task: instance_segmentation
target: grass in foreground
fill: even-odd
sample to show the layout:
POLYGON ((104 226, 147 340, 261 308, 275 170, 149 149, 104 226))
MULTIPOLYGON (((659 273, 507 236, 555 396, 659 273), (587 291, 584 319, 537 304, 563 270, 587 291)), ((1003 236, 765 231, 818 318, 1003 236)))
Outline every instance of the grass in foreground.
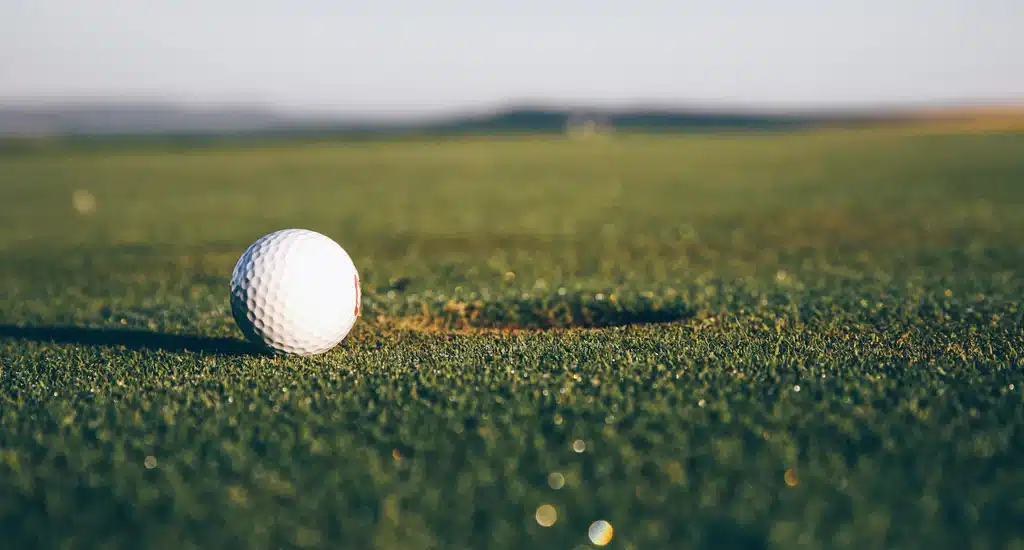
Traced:
POLYGON ((614 527, 608 548, 1023 548, 1024 354, 1024 136, 829 133, 791 136, 675 137, 622 136, 597 143, 547 139, 494 139, 167 152, 52 153, 0 159, 0 532, 1 547, 210 548, 486 548, 591 546, 587 528, 602 519, 614 527), (230 320, 226 291, 232 265, 252 239, 285 226, 326 232, 349 250, 364 278, 364 318, 340 348, 315 359, 252 355, 230 320), (536 519, 543 504, 558 513, 550 528, 536 519))

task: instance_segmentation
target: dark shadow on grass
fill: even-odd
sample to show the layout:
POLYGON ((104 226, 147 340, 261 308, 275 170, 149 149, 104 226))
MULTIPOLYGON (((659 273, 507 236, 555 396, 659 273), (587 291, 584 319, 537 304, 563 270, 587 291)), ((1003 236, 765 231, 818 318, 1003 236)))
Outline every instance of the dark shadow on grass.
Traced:
POLYGON ((638 325, 652 325, 673 323, 694 317, 695 312, 689 308, 679 307, 672 307, 661 309, 655 309, 647 307, 638 307, 634 309, 618 309, 610 307, 606 308, 591 306, 589 314, 573 325, 585 328, 605 328, 638 325))
POLYGON ((160 333, 145 330, 90 328, 67 326, 21 326, 0 324, 0 338, 94 346, 120 346, 131 349, 142 349, 178 352, 183 351, 237 356, 248 355, 264 355, 263 351, 243 340, 230 338, 217 338, 160 333))

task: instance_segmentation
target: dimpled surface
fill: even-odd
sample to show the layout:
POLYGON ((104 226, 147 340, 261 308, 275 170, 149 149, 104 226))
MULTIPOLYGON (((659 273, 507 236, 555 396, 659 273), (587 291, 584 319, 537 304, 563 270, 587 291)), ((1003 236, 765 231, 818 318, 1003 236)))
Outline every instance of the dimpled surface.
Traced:
POLYGON ((261 237, 249 247, 237 262, 232 275, 230 287, 231 309, 236 322, 249 340, 277 352, 298 355, 311 355, 323 353, 336 346, 349 332, 358 316, 360 296, 358 273, 347 252, 333 240, 319 233, 303 229, 284 229, 261 237))

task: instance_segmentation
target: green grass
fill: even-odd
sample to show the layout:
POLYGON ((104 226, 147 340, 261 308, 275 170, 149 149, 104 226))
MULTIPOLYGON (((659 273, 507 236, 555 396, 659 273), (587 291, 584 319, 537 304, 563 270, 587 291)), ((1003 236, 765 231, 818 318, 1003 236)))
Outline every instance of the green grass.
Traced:
POLYGON ((910 135, 891 132, 834 132, 767 136, 624 136, 598 141, 528 138, 321 144, 184 151, 55 151, 0 158, 0 548, 587 548, 590 523, 606 519, 615 529, 609 548, 1024 548, 1024 135, 910 135), (227 287, 232 265, 253 239, 284 226, 316 229, 338 240, 352 254, 364 281, 364 316, 339 348, 313 359, 251 354, 228 312, 227 287), (76 189, 93 196, 96 210, 81 214, 71 207, 76 189), (535 511, 553 504, 559 517, 551 528, 537 525, 535 511))

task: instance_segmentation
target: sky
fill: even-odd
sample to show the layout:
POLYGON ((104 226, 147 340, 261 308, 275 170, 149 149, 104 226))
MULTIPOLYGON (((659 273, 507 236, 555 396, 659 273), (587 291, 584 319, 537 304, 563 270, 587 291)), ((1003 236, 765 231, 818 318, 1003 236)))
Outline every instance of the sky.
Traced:
POLYGON ((263 0, 0 0, 0 101, 80 98, 169 100, 192 103, 248 103, 312 112, 363 113, 429 113, 521 102, 603 105, 646 103, 719 106, 816 107, 1024 101, 1024 0, 732 0, 542 1, 490 2, 483 0, 300 0, 291 2, 263 0))

